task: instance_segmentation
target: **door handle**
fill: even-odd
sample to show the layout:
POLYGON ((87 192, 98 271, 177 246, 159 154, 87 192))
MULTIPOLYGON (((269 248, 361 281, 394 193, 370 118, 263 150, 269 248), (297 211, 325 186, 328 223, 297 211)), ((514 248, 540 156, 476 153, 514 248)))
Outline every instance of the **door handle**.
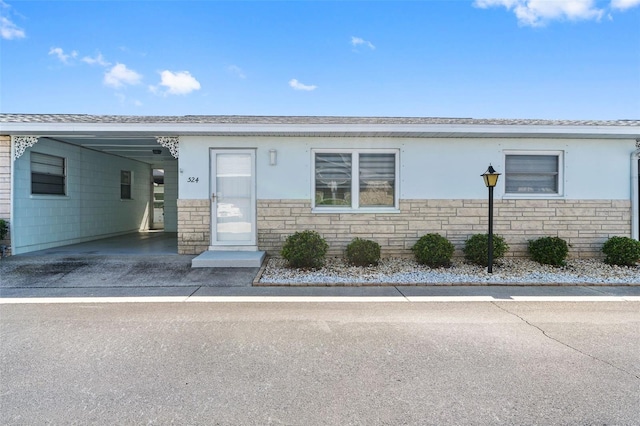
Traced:
POLYGON ((211 197, 211 201, 214 202, 215 202, 215 197, 216 197, 215 193, 212 193, 211 197))

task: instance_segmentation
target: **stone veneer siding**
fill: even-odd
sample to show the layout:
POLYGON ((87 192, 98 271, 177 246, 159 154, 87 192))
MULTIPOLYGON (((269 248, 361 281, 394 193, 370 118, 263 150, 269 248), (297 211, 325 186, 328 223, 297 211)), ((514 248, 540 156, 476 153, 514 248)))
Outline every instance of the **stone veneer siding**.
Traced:
MULTIPOLYGON (((456 256, 462 256, 462 249, 467 238, 475 233, 487 233, 488 200, 401 200, 399 213, 360 214, 346 213, 312 213, 310 202, 295 200, 258 200, 258 247, 277 257, 286 237, 296 231, 315 230, 325 238, 330 246, 329 255, 342 256, 347 244, 355 237, 371 239, 382 245, 382 256, 408 257, 412 255, 410 249, 420 236, 429 233, 438 233, 446 237, 456 246, 456 256)), ((600 257, 602 244, 612 235, 629 236, 631 231, 631 206, 629 200, 494 200, 494 233, 503 236, 511 247, 506 256, 522 257, 527 256, 527 241, 543 236, 559 236, 570 244, 570 258, 600 257)))
MULTIPOLYGON (((382 256, 412 257, 410 249, 420 236, 429 233, 438 233, 449 239, 456 247, 456 256, 462 256, 462 249, 467 238, 475 233, 487 233, 487 200, 402 200, 399 213, 362 214, 358 213, 311 213, 311 203, 299 200, 258 200, 258 247, 274 256, 278 256, 286 237, 296 231, 317 230, 330 245, 329 256, 342 256, 347 244, 355 237, 376 240, 382 247, 382 256)), ((494 205, 494 233, 503 236, 511 247, 506 256, 527 257, 527 241, 543 236, 557 236, 566 240, 570 245, 570 258, 600 257, 602 244, 612 235, 630 236, 631 217, 629 200, 495 200, 494 205)), ((198 254, 208 249, 210 238, 210 200, 178 200, 178 254, 198 254)))
POLYGON ((177 199, 178 221, 178 254, 199 254, 209 249, 210 242, 210 205, 209 200, 205 199, 187 200, 189 199, 177 199))
MULTIPOLYGON (((11 137, 7 135, 2 135, 0 138, 0 219, 4 219, 9 225, 11 218, 11 137)), ((11 252, 10 248, 11 244, 9 233, 5 240, 0 241, 0 245, 6 245, 8 249, 5 254, 10 256, 11 252)))

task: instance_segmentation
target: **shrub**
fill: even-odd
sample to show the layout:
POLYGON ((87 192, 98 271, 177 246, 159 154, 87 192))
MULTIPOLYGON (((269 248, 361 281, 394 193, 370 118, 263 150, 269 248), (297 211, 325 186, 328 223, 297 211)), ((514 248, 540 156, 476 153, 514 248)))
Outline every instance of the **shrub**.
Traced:
POLYGON ((328 246, 325 240, 315 231, 304 231, 294 233, 287 238, 281 252, 282 257, 288 261, 290 267, 301 268, 318 268, 322 267, 324 263, 324 259, 328 246))
POLYGON ((0 241, 4 240, 8 232, 8 226, 7 222, 3 219, 0 219, 0 241))
POLYGON ((356 266, 366 266, 377 265, 379 262, 381 249, 379 244, 374 241, 357 238, 354 238, 349 244, 346 249, 346 258, 347 262, 356 266))
MULTIPOLYGON (((477 234, 472 236, 465 242, 465 246, 463 250, 465 258, 469 262, 483 266, 488 266, 488 234, 477 234)), ((502 258, 509 248, 503 237, 493 234, 493 259, 496 260, 502 258)))
POLYGON ((569 248, 568 244, 562 239, 558 237, 543 237, 538 239, 529 241, 528 248, 530 254, 533 260, 541 264, 546 264, 556 266, 561 266, 565 265, 565 260, 568 254, 569 248))
POLYGON ((634 266, 640 259, 640 241, 637 241, 628 237, 623 237, 615 236, 607 240, 603 246, 602 250, 605 255, 605 263, 613 265, 626 266, 634 266))
POLYGON ((451 266, 451 258, 455 249, 453 244, 444 237, 438 234, 428 234, 421 237, 412 248, 412 250, 418 263, 426 265, 432 268, 445 266, 446 267, 451 266))

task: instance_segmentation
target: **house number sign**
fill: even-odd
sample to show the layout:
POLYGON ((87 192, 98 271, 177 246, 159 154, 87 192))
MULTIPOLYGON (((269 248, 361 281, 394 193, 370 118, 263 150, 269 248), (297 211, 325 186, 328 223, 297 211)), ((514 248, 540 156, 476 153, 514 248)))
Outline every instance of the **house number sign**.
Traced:
POLYGON ((199 181, 199 177, 188 177, 187 180, 188 183, 198 183, 199 181))

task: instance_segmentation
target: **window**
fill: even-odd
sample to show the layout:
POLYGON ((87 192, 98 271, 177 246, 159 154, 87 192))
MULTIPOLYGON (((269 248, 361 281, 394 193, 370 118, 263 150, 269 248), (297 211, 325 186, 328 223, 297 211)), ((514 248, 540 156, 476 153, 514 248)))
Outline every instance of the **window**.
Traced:
POLYGON ((340 150, 330 151, 316 150, 314 154, 314 188, 315 192, 314 207, 318 209, 328 209, 345 208, 349 209, 368 208, 397 208, 397 151, 365 150, 340 150))
POLYGON ((120 187, 120 199, 131 199, 131 171, 121 171, 120 180, 121 180, 120 187))
POLYGON ((521 152, 519 153, 510 153, 505 156, 505 193, 517 195, 519 194, 536 195, 562 195, 562 179, 561 175, 562 165, 562 152, 521 152))
POLYGON ((30 156, 31 168, 31 194, 66 195, 65 158, 35 152, 31 152, 30 156))

